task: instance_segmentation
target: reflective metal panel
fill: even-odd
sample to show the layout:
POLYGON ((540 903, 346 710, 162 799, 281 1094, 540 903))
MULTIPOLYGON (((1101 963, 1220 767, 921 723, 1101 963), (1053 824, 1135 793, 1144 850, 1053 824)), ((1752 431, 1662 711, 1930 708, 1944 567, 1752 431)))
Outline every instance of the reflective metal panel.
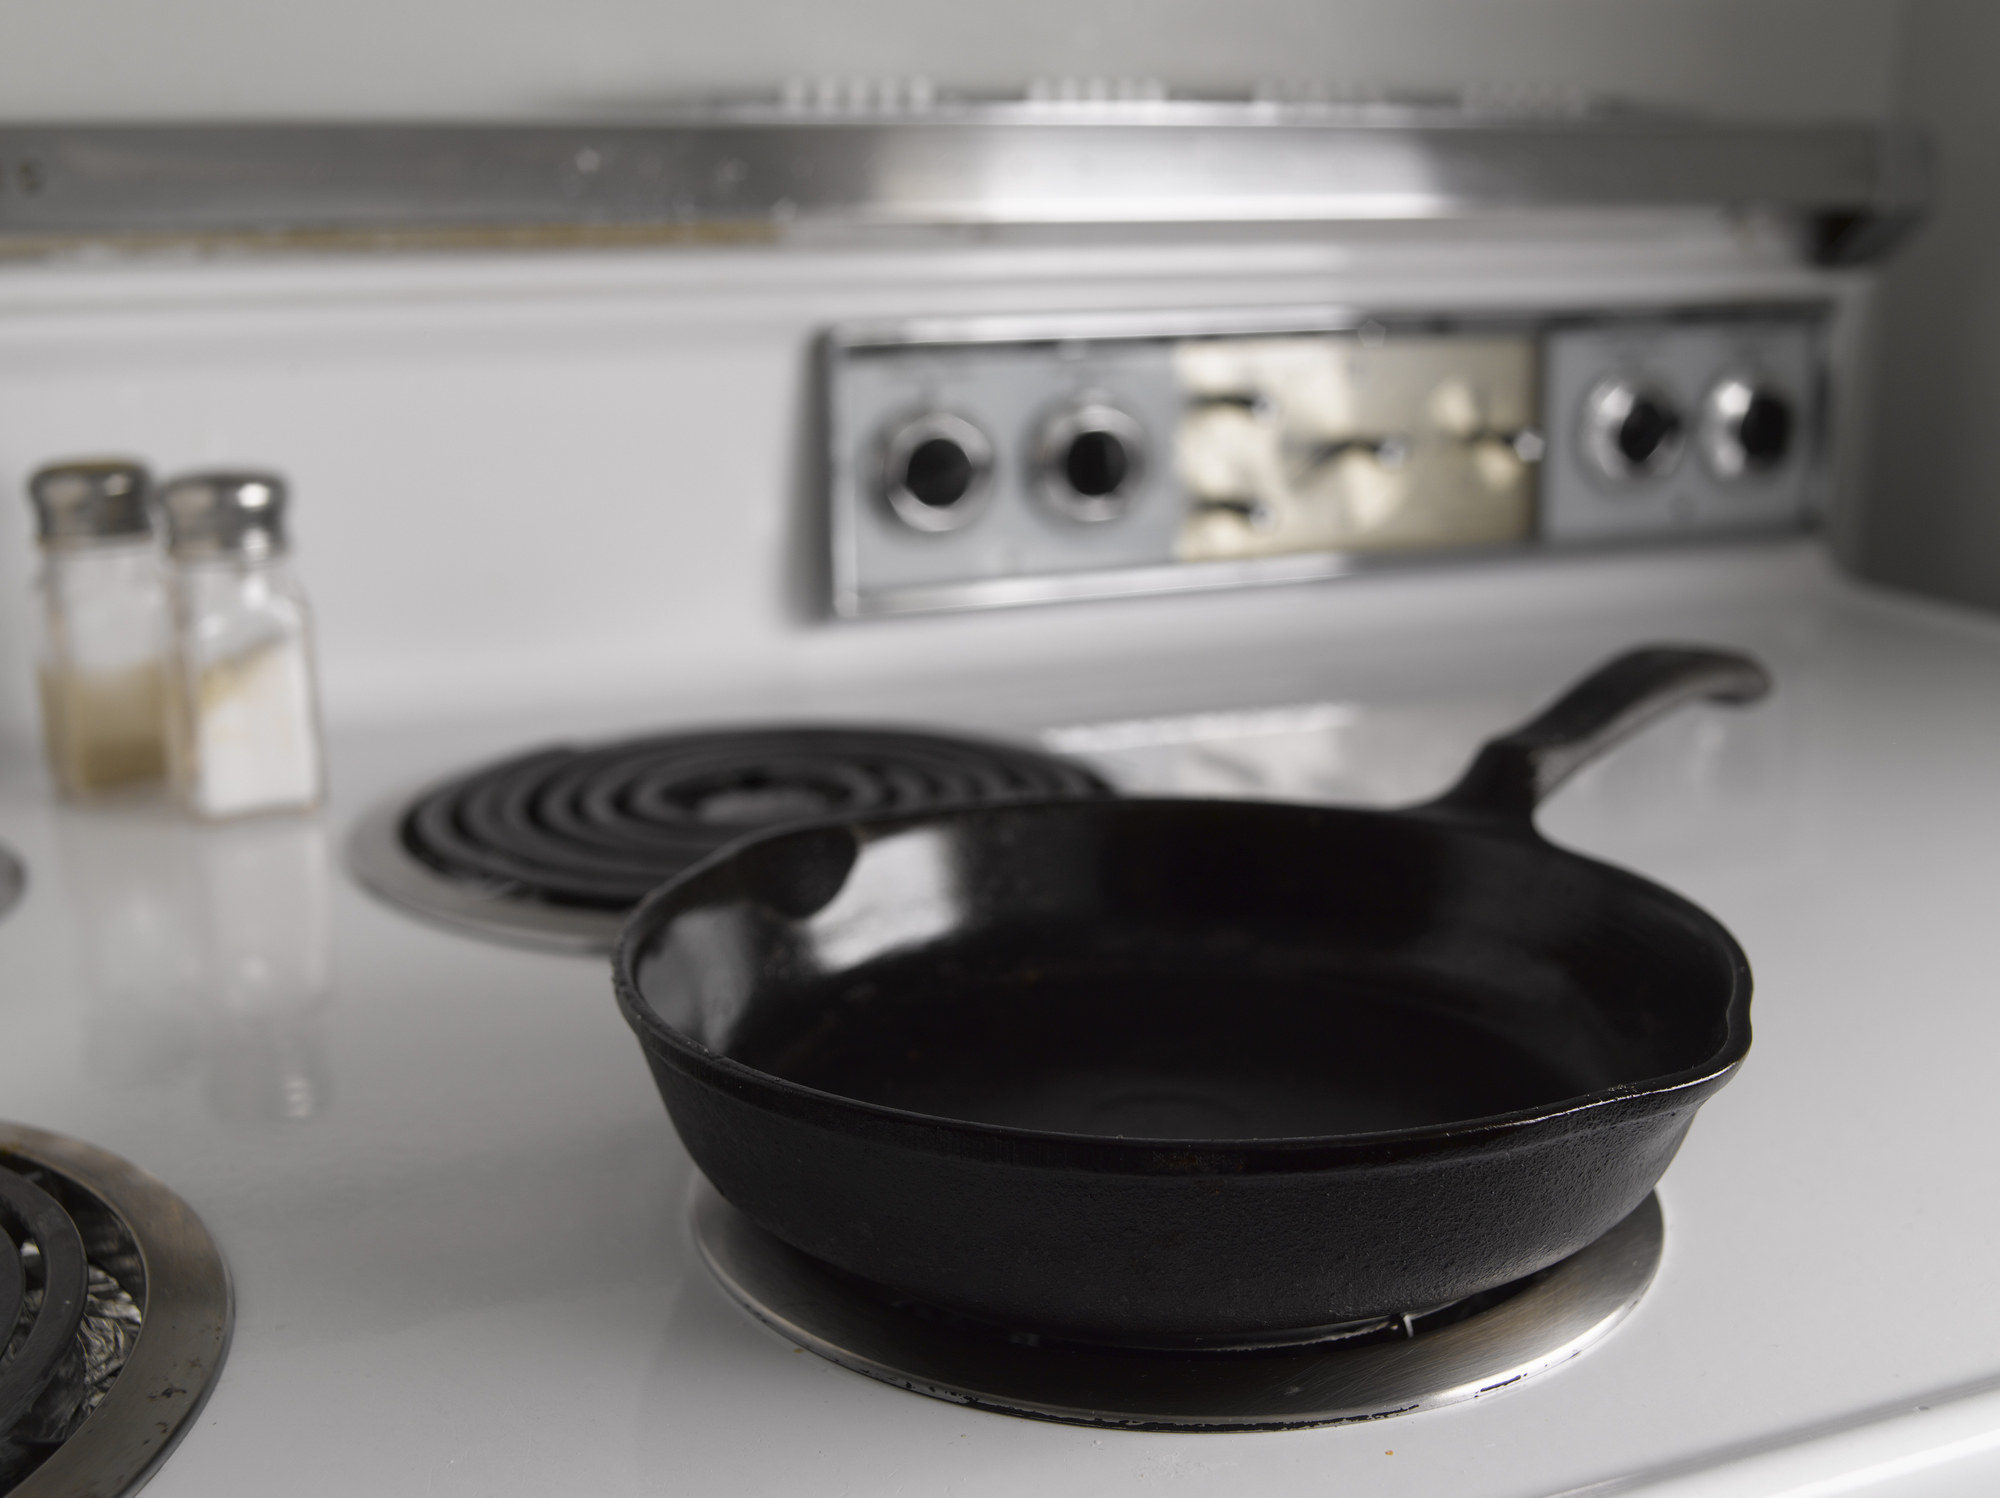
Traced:
POLYGON ((1198 313, 925 319, 832 328, 825 340, 825 478, 833 610, 848 617, 1120 596, 1321 578, 1405 563, 1463 561, 1562 547, 1785 533, 1814 524, 1827 483, 1825 378, 1832 307, 1804 302, 1630 310, 1555 306, 1499 312, 1438 306, 1422 317, 1331 308, 1198 313), (977 433, 981 494, 935 524, 889 482, 883 458, 909 430, 977 433), (1760 390, 1759 466, 1725 475, 1715 461, 1681 462, 1682 432, 1717 386, 1733 381, 1760 390), (1077 415, 1086 411, 1093 433, 1117 426, 1121 470, 1115 504, 1062 493, 1071 463, 1086 486, 1096 482, 1077 415))
POLYGON ((1826 262, 1873 257, 1916 220, 1927 192, 1926 151, 1912 130, 1872 125, 1725 125, 1640 112, 1503 114, 1456 105, 1367 107, 1237 100, 1142 100, 1078 105, 934 101, 836 113, 783 105, 687 108, 646 124, 498 125, 11 126, 0 131, 0 245, 111 238, 499 242, 773 238, 806 223, 925 226, 1339 221, 1438 218, 1535 209, 1770 209, 1798 218, 1806 252, 1826 262))
POLYGON ((1390 337, 1379 325, 1352 334, 1185 341, 1174 352, 1185 405, 1178 429, 1176 462, 1190 501, 1176 550, 1182 561, 1207 561, 1327 551, 1381 551, 1506 545, 1526 540, 1534 523, 1535 471, 1543 440, 1537 428, 1536 339, 1528 333, 1390 337))

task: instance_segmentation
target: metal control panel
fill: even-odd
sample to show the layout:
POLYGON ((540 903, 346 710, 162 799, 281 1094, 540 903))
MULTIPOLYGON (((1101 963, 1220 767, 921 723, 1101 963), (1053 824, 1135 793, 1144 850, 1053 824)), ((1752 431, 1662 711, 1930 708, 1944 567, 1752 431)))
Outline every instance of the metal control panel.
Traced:
POLYGON ((1644 317, 1429 318, 1420 322, 1329 314, 1179 320, 1175 323, 997 320, 838 330, 826 340, 833 595, 839 614, 866 615, 1232 585, 1339 574, 1391 561, 1463 561, 1542 548, 1798 529, 1819 506, 1823 308, 1795 307, 1644 317))
POLYGON ((1546 338, 1545 422, 1560 439, 1550 444, 1542 474, 1541 532, 1549 542, 1610 541, 1777 530, 1802 524, 1816 511, 1820 473, 1822 335, 1818 318, 1795 316, 1658 322, 1609 322, 1552 330, 1546 338))

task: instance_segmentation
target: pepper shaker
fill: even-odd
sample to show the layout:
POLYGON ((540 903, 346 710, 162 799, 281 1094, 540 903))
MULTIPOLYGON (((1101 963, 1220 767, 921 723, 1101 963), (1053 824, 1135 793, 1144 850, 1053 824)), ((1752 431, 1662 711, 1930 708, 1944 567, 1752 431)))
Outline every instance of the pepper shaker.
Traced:
POLYGON ((183 476, 166 485, 160 499, 168 536, 175 646, 168 693, 170 777, 182 802, 199 817, 217 819, 270 811, 308 809, 322 799, 324 781, 309 609, 289 559, 285 522, 287 485, 274 473, 218 472, 183 476))
POLYGON ((160 778, 166 753, 162 671, 169 636, 166 593, 148 507, 149 475, 144 466, 122 459, 51 464, 34 473, 29 485, 41 556, 38 586, 41 620, 38 678, 47 758, 58 787, 70 796, 85 797, 104 789, 160 778))

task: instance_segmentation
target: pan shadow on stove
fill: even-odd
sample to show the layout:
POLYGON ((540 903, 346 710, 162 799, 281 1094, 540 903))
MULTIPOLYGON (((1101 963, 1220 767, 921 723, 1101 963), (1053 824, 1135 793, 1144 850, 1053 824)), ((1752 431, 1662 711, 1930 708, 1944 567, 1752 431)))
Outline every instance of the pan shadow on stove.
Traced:
POLYGON ((321 1030, 330 995, 329 928, 330 869, 324 831, 316 822, 273 818, 212 827, 190 825, 162 808, 134 806, 114 817, 67 810, 58 824, 58 866, 70 890, 82 983, 89 998, 85 1042, 92 1066, 122 1083, 171 1088, 194 1074, 212 1114, 231 1123, 254 1126, 310 1120, 329 1104, 330 1082, 321 1030))

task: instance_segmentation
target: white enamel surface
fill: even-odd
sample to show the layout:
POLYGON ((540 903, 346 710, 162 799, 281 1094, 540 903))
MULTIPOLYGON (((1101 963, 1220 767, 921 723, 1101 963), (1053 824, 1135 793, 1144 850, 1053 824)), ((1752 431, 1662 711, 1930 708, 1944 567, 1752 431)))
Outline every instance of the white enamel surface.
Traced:
MULTIPOLYGON (((1530 1495, 1659 1483, 1673 1497, 1989 1492, 2000 1477, 2000 1298, 1991 1291, 2000 1220, 1994 893, 2000 889, 2000 624, 1858 594, 1828 579, 1809 547, 1767 547, 1337 584, 1270 595, 1297 631, 1288 650, 1107 647, 1068 663, 970 681, 934 666, 885 681, 823 679, 763 711, 911 718, 1011 730, 1238 710, 1235 770, 1150 760, 1152 777, 1274 773, 1332 793, 1391 799, 1438 786, 1473 746, 1604 653, 1645 638, 1748 644, 1775 667, 1778 695, 1754 711, 1686 714, 1585 773, 1547 809, 1547 831, 1682 888, 1733 928, 1757 969, 1756 1043, 1742 1075, 1705 1108, 1662 1189, 1669 1243, 1659 1281, 1625 1325, 1573 1364, 1470 1405, 1352 1428, 1233 1437, 1102 1433, 974 1413, 875 1384, 792 1349, 730 1308, 695 1261, 682 1218, 690 1173, 598 961, 503 949, 432 929, 374 903, 331 860, 348 823, 376 796, 473 758, 560 733, 701 717, 745 698, 688 687, 665 708, 639 694, 572 711, 336 732, 333 805, 320 822, 192 828, 155 805, 59 812, 25 767, 0 785, 0 834, 30 865, 29 896, 0 928, 0 1114, 90 1139, 156 1172, 195 1204, 230 1258, 240 1299, 235 1345, 211 1402, 148 1496, 761 1493, 1530 1495)), ((1088 637, 1152 606, 1109 604, 1017 615, 1022 633, 1088 637)), ((1195 635, 1203 603, 1180 599, 1173 616, 1195 635)))
MULTIPOLYGON (((1564 229, 1286 241, 310 260, 79 262, 0 268, 0 488, 64 453, 134 451, 164 472, 230 462, 275 465, 295 481, 298 564, 319 619, 334 790, 321 818, 196 828, 153 801, 56 810, 33 760, 25 522, 0 530, 0 684, 0 837, 29 863, 29 896, 0 926, 0 1114, 118 1150, 182 1191, 214 1230, 237 1276, 237 1341, 215 1396, 149 1494, 1147 1493, 1529 1495, 1637 1479, 1702 1493, 1725 1455, 1732 1498, 1820 1481, 1971 1482, 1992 1464, 1990 1396, 1939 1396, 2000 1373, 2000 1304, 1987 1292, 2000 1105, 1983 1077, 2000 1028, 1985 975, 2000 851, 2000 627, 1848 593, 1805 545, 1588 556, 1231 593, 836 626, 817 615, 808 405, 813 332, 838 319, 1075 309, 1600 304, 1832 293, 1860 311, 1861 286, 1796 269, 1757 227, 1640 222, 1573 243, 1564 229), (693 1259, 682 1216, 690 1173, 598 962, 489 945, 418 924, 361 894, 338 861, 348 826, 380 797, 481 758, 550 739, 701 720, 880 718, 1017 733, 1113 722, 1091 752, 1135 787, 1395 802, 1434 791, 1488 733, 1621 644, 1662 636, 1752 643, 1778 668, 1780 695, 1755 713, 1685 716, 1584 775, 1548 811, 1550 831, 1682 887, 1736 929, 1757 967, 1757 1044, 1744 1075, 1706 1109, 1663 1191, 1670 1243, 1659 1283, 1630 1321, 1576 1364, 1470 1406, 1353 1429, 1222 1438, 1101 1434, 971 1413, 871 1383, 791 1349, 731 1310, 693 1259)), ((829 941, 903 941, 926 922, 901 931, 828 930, 829 941)))

